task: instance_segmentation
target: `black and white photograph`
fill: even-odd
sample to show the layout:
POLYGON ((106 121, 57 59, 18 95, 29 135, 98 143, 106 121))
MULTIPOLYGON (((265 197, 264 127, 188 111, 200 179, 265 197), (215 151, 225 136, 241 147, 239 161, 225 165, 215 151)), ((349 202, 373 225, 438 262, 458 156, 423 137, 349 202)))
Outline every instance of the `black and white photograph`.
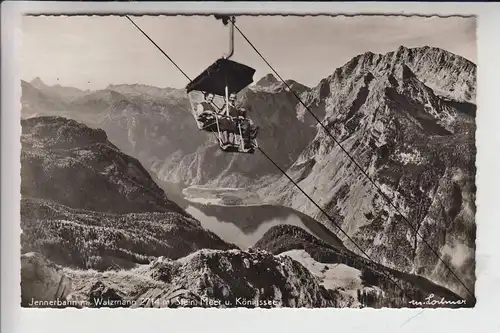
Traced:
POLYGON ((328 15, 135 15, 26 15, 21 18, 19 49, 21 150, 20 256, 21 302, 22 308, 266 308, 426 308, 473 308, 476 304, 476 121, 477 69, 476 16, 328 15))

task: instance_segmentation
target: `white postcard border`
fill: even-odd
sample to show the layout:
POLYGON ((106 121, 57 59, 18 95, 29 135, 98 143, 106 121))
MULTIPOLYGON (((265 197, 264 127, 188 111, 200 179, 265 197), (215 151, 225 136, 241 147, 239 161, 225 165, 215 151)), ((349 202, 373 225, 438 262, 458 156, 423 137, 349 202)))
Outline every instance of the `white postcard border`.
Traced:
POLYGON ((66 332, 171 332, 175 333, 188 332, 301 332, 322 331, 357 332, 439 332, 489 332, 500 331, 500 318, 498 314, 500 295, 500 247, 500 206, 498 190, 500 186, 500 114, 498 81, 500 77, 500 48, 499 35, 500 3, 431 3, 377 2, 351 3, 329 2, 84 2, 6 1, 1 4, 2 59, 1 172, 1 222, 1 332, 66 332), (27 12, 34 14, 51 13, 104 15, 115 14, 210 14, 214 13, 306 15, 327 14, 399 14, 404 15, 477 16, 477 47, 478 51, 477 84, 477 131, 476 135, 477 153, 477 211, 476 286, 477 304, 474 309, 428 309, 424 311, 417 309, 275 309, 269 310, 223 309, 66 309, 62 310, 20 309, 20 236, 19 219, 20 197, 20 99, 21 91, 17 52, 20 43, 21 32, 18 28, 21 14, 27 12))

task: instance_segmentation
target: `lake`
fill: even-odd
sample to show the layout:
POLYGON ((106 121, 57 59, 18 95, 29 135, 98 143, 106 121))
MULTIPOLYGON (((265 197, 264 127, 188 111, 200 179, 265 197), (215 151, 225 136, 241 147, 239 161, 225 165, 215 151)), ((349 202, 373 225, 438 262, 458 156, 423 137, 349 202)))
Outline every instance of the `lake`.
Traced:
POLYGON ((237 198, 244 198, 237 204, 228 205, 221 202, 233 202, 237 191, 241 193, 242 189, 210 188, 201 188, 197 187, 183 188, 177 185, 160 181, 169 198, 202 223, 203 227, 213 232, 225 241, 232 243, 245 250, 252 246, 271 228, 278 225, 290 225, 299 227, 316 237, 335 247, 344 247, 338 237, 322 224, 307 215, 288 207, 265 203, 257 204, 255 197, 250 194, 239 193, 237 198), (246 203, 251 201, 251 204, 241 204, 242 201, 246 203), (250 196, 252 200, 247 200, 250 196))

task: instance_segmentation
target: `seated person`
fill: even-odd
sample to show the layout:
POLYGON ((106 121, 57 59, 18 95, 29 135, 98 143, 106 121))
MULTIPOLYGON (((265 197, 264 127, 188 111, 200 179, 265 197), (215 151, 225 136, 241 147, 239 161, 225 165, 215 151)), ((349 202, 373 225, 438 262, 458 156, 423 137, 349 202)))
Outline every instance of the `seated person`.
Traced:
POLYGON ((223 141, 225 145, 230 144, 235 144, 234 139, 234 134, 237 130, 237 124, 235 120, 239 114, 239 110, 235 106, 236 94, 232 93, 229 97, 229 103, 224 105, 222 109, 221 113, 227 117, 222 118, 221 121, 220 129, 222 133, 223 141))
POLYGON ((222 111, 213 103, 214 95, 210 93, 205 93, 204 96, 204 100, 200 102, 197 106, 197 115, 198 113, 197 119, 200 121, 206 121, 206 119, 210 117, 214 117, 219 113, 222 111))
MULTIPOLYGON (((251 140, 254 140, 256 138, 259 128, 254 123, 251 119, 247 118, 247 113, 245 108, 236 106, 236 94, 232 93, 229 97, 228 110, 229 108, 229 116, 233 119, 235 123, 239 123, 241 127, 243 138, 245 142, 245 148, 251 148, 251 140)), ((223 109, 225 112, 225 107, 223 109)))
MULTIPOLYGON (((233 118, 239 118, 244 117, 245 110, 241 107, 237 107, 236 104, 236 94, 232 93, 229 97, 227 106, 229 111, 229 116, 233 118)), ((225 112, 226 108, 226 105, 224 105, 223 109, 225 112)))

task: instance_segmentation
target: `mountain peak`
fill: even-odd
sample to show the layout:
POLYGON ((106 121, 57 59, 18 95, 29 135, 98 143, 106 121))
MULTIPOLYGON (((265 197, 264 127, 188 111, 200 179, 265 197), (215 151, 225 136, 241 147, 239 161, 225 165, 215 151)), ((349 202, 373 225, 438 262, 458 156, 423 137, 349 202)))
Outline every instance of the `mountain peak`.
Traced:
POLYGON ((409 50, 410 49, 404 46, 405 45, 401 45, 397 48, 396 53, 404 53, 404 52, 409 50))
POLYGON ((342 66, 336 69, 327 79, 331 83, 338 84, 342 86, 353 80, 357 80, 369 71, 376 77, 391 75, 393 79, 405 80, 415 77, 438 94, 459 101, 465 101, 474 102, 476 93, 475 89, 476 64, 461 56, 440 48, 431 46, 408 47, 401 45, 394 50, 383 54, 366 52, 356 55, 342 66))
POLYGON ((38 77, 34 78, 31 82, 30 80, 30 84, 37 88, 46 87, 46 85, 42 80, 41 78, 37 76, 38 77))
POLYGON ((260 79, 256 84, 256 85, 263 86, 268 86, 276 83, 279 82, 276 78, 271 72, 260 79))

